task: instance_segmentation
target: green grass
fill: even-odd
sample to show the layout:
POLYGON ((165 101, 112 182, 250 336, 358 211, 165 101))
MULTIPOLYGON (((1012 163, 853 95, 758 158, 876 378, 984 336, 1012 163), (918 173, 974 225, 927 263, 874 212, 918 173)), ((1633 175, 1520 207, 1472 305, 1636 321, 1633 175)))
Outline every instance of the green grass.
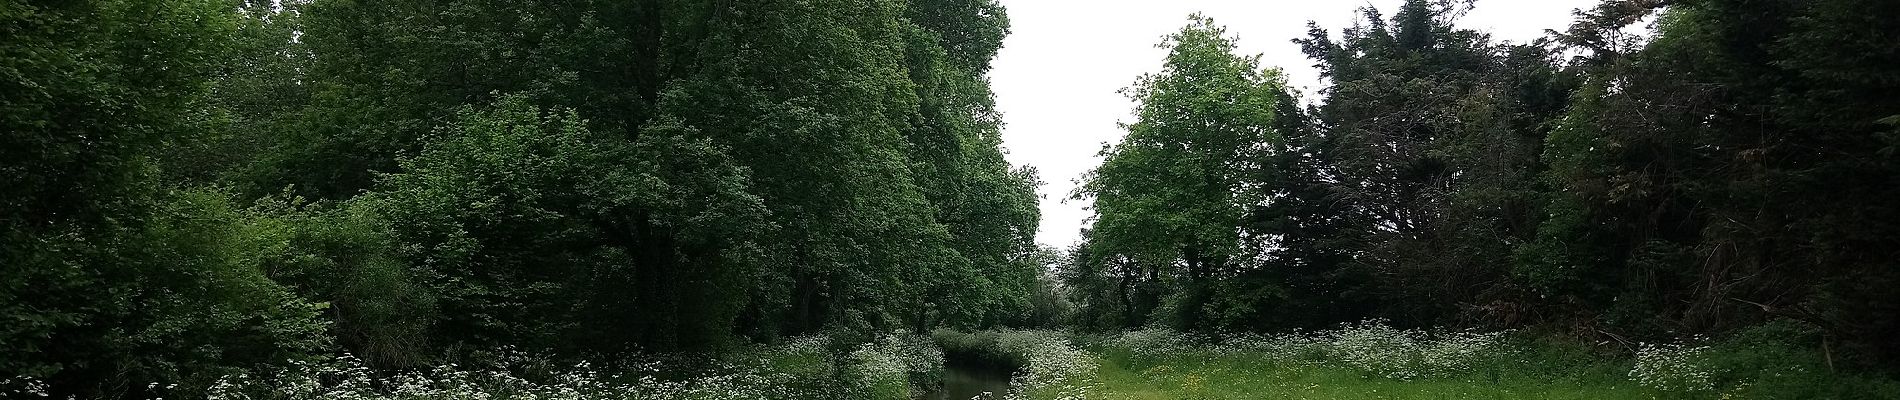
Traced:
POLYGON ((1177 399, 1551 399, 1654 399, 1654 394, 1604 370, 1586 370, 1571 374, 1544 376, 1527 374, 1505 377, 1500 373, 1478 373, 1464 378, 1432 378, 1407 381, 1365 376, 1356 371, 1328 366, 1278 364, 1267 359, 1243 356, 1213 357, 1186 356, 1147 362, 1133 360, 1125 355, 1098 352, 1097 386, 1091 391, 1089 399, 1112 400, 1177 399))
MULTIPOLYGON (((1801 399, 1828 400, 1900 400, 1900 380, 1876 370, 1836 370, 1811 331, 1790 323, 1767 323, 1718 340, 1697 340, 1685 345, 1645 346, 1633 355, 1556 336, 1521 333, 1434 333, 1390 328, 1376 322, 1345 325, 1335 330, 1271 336, 1247 335, 1199 336, 1158 329, 1146 329, 1105 336, 1078 334, 1067 338, 1079 350, 1072 359, 1086 383, 1088 400, 1184 399, 1534 399, 1761 400, 1801 399)), ((1037 400, 1075 400, 1079 397, 1030 396, 1037 400)))

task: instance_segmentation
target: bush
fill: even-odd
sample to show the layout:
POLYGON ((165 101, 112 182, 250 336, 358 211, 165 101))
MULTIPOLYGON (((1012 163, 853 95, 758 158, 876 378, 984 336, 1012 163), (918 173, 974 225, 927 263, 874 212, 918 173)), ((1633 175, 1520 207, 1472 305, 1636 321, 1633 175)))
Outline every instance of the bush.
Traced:
POLYGON ((115 322, 124 336, 113 338, 115 345, 137 355, 119 361, 132 396, 153 385, 179 384, 186 388, 203 388, 223 375, 289 359, 306 359, 331 349, 323 314, 329 305, 310 301, 270 278, 266 262, 287 232, 267 216, 232 206, 229 194, 215 190, 180 190, 165 198, 143 236, 143 247, 136 253, 139 290, 127 298, 137 312, 115 322))
POLYGON ((1635 367, 1629 372, 1632 379, 1643 386, 1665 392, 1705 392, 1714 390, 1714 371, 1707 361, 1710 347, 1679 344, 1645 344, 1637 351, 1635 367))
POLYGON ((909 334, 900 332, 882 336, 872 342, 861 345, 850 354, 848 363, 851 379, 847 388, 863 389, 864 393, 858 393, 852 398, 883 399, 908 399, 910 391, 933 386, 941 381, 944 358, 942 351, 922 335, 909 334))
POLYGON ((1900 383, 1884 377, 1836 371, 1846 365, 1832 366, 1819 327, 1797 321, 1781 320, 1752 327, 1720 341, 1693 340, 1688 343, 1645 345, 1638 354, 1636 366, 1630 371, 1630 376, 1639 383, 1664 393, 1681 397, 1706 397, 1717 396, 1735 399, 1900 399, 1900 383))
POLYGON ((327 203, 306 203, 300 198, 282 196, 263 199, 251 208, 260 223, 279 231, 263 256, 264 266, 274 279, 297 289, 300 295, 333 307, 333 334, 345 350, 361 356, 370 366, 380 368, 409 368, 426 366, 429 358, 426 338, 436 315, 435 297, 414 275, 401 256, 392 228, 363 202, 327 203))

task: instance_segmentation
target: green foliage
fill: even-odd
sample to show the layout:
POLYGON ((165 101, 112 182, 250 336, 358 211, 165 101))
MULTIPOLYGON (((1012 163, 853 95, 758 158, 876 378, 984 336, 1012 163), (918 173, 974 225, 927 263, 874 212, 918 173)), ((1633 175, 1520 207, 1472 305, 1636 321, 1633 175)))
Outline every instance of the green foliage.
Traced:
POLYGON ((755 243, 731 239, 762 226, 759 199, 742 192, 744 171, 723 161, 719 149, 658 126, 633 143, 592 133, 571 110, 542 111, 518 97, 506 97, 487 110, 464 109, 456 126, 443 130, 416 156, 402 160, 405 172, 391 175, 361 202, 388 218, 423 281, 440 299, 443 316, 439 334, 449 341, 486 347, 504 344, 611 349, 632 345, 702 347, 720 344, 728 334, 756 265, 755 243))
MULTIPOLYGON (((1097 219, 1063 273, 1085 327, 1118 328, 1161 322, 1188 329, 1266 330, 1319 326, 1365 316, 1384 316, 1403 326, 1560 326, 1574 334, 1623 341, 1725 333, 1777 317, 1804 321, 1839 339, 1845 364, 1890 363, 1894 275, 1880 264, 1893 258, 1886 177, 1893 176, 1891 106, 1894 31, 1871 22, 1897 10, 1861 1, 1669 3, 1650 41, 1621 32, 1663 6, 1659 1, 1611 1, 1582 14, 1570 31, 1527 45, 1494 43, 1486 34, 1454 26, 1469 2, 1408 1, 1389 19, 1375 9, 1337 36, 1316 26, 1299 42, 1331 83, 1316 106, 1302 112, 1290 95, 1271 102, 1232 101, 1194 109, 1150 76, 1133 91, 1142 104, 1127 141, 1110 149, 1077 197, 1095 199, 1097 219), (1193 151, 1145 151, 1142 143, 1223 133, 1222 124, 1252 123, 1268 135, 1180 146, 1193 151), (1206 122, 1156 141, 1155 109, 1206 122), (1221 165, 1243 173, 1194 166, 1196 155, 1241 154, 1221 165), (1557 58, 1567 49, 1586 52, 1567 63, 1557 58), (1206 254, 1220 266, 1200 273, 1206 254), (1195 193, 1198 184, 1227 189, 1195 193), (1233 103, 1240 112, 1216 112, 1233 103)), ((1221 87, 1218 79, 1197 75, 1198 89, 1221 87)), ((1169 60, 1169 73, 1178 70, 1183 41, 1169 60)))
POLYGON ((152 263, 141 279, 148 287, 133 299, 137 311, 127 325, 145 327, 117 340, 129 353, 139 355, 128 368, 137 371, 163 371, 146 382, 176 383, 191 389, 203 388, 222 375, 241 372, 242 368, 304 357, 328 348, 327 323, 320 317, 327 305, 306 301, 268 276, 267 261, 286 232, 268 220, 232 206, 229 194, 212 191, 185 191, 172 194, 159 206, 145 236, 151 241, 142 257, 152 263))
POLYGON ((316 307, 294 296, 264 274, 258 253, 264 233, 219 192, 162 190, 151 158, 157 145, 198 125, 207 72, 223 57, 236 24, 220 1, 88 1, 51 3, 7 1, 0 8, 0 92, 0 180, 0 304, 0 375, 45 380, 57 396, 109 397, 146 392, 151 382, 200 386, 236 368, 298 356, 325 347, 316 307))
MULTIPOLYGON (((735 33, 709 38, 709 51, 698 55, 718 65, 684 76, 660 96, 658 113, 731 148, 735 161, 752 169, 752 189, 771 210, 776 227, 764 236, 783 287, 761 302, 756 314, 762 329, 804 333, 835 322, 862 327, 905 327, 923 329, 940 324, 994 324, 1027 310, 1026 291, 1036 275, 1028 257, 1035 218, 1032 180, 1022 172, 1012 172, 1001 157, 994 113, 977 72, 949 63, 948 58, 969 56, 937 47, 946 39, 971 43, 940 20, 924 21, 938 28, 916 26, 899 17, 905 7, 884 2, 870 7, 767 2, 732 6, 741 17, 714 28, 735 33), (780 48, 785 50, 758 55, 742 49, 780 48)), ((941 10, 928 12, 937 17, 958 17, 941 10)), ((985 21, 1002 18, 994 13, 980 16, 985 21)))
POLYGON ((289 188, 290 194, 342 200, 335 217, 362 227, 362 232, 311 233, 313 245, 374 256, 286 267, 312 297, 355 297, 354 304, 380 311, 349 346, 375 365, 414 365, 434 350, 514 344, 576 352, 721 348, 738 333, 758 340, 842 324, 865 330, 882 327, 979 326, 1030 321, 1038 271, 1047 261, 1032 244, 1036 219, 1033 171, 1013 168, 1002 158, 997 118, 982 74, 1008 28, 1000 7, 987 1, 887 2, 869 8, 797 3, 525 3, 447 0, 410 4, 323 1, 244 9, 243 61, 267 53, 280 62, 240 63, 221 81, 212 127, 226 133, 205 141, 238 153, 237 168, 216 167, 184 157, 170 162, 222 172, 178 171, 230 183, 253 195, 289 188), (744 49, 797 47, 794 51, 761 53, 744 49), (376 228, 394 232, 388 239, 374 237, 376 228))
POLYGON ((1236 231, 1246 206, 1264 200, 1249 179, 1259 174, 1259 160, 1273 141, 1274 105, 1284 88, 1277 71, 1260 69, 1257 57, 1236 56, 1234 40, 1210 19, 1196 14, 1182 31, 1167 38, 1163 45, 1172 49, 1161 73, 1142 77, 1124 93, 1139 103, 1136 122, 1125 126, 1129 133, 1120 144, 1103 149, 1104 163, 1085 177, 1074 198, 1093 200, 1096 216, 1072 278, 1117 281, 1120 299, 1118 323, 1126 327, 1142 324, 1153 310, 1163 310, 1155 317, 1181 327, 1201 328, 1213 310, 1205 309, 1214 279, 1238 272, 1244 259, 1236 231), (1163 299, 1162 292, 1176 293, 1163 299))
POLYGON ((438 317, 434 294, 421 284, 402 257, 392 226, 361 203, 331 204, 306 204, 299 198, 263 198, 250 210, 258 224, 268 226, 274 231, 262 257, 273 280, 295 287, 300 295, 326 306, 323 312, 332 318, 332 333, 343 349, 362 356, 368 364, 385 367, 416 367, 430 360, 429 329, 438 317))
POLYGON ((307 73, 314 61, 307 44, 297 39, 304 28, 301 8, 306 2, 241 1, 233 16, 235 30, 224 44, 229 48, 218 57, 209 73, 208 92, 188 114, 194 126, 165 136, 154 157, 166 182, 198 185, 225 184, 249 196, 265 196, 283 190, 283 185, 258 187, 260 177, 283 173, 275 170, 274 149, 294 145, 285 138, 313 98, 314 87, 307 73))
MULTIPOLYGON (((241 372, 250 367, 303 358, 330 349, 329 323, 323 317, 329 305, 308 301, 271 277, 271 266, 290 232, 273 218, 234 206, 229 194, 213 190, 179 190, 156 198, 139 231, 131 232, 111 250, 120 263, 88 283, 108 290, 91 294, 91 302, 64 305, 79 308, 89 324, 108 324, 114 329, 64 328, 48 346, 18 335, 10 338, 24 350, 18 357, 10 357, 9 372, 15 376, 48 380, 56 386, 54 392, 106 397, 150 392, 152 383, 184 387, 181 393, 196 393, 223 375, 241 372), (83 355, 83 361, 62 358, 83 355)), ((39 293, 59 293, 43 286, 39 293)), ((67 285, 72 281, 55 281, 50 285, 67 285)))
POLYGON ((1550 216, 1538 230, 1538 241, 1520 251, 1528 259, 1518 275, 1559 313, 1602 318, 1624 332, 1656 336, 1677 332, 1723 332, 1778 317, 1806 321, 1841 339, 1847 360, 1892 360, 1893 310, 1892 240, 1896 239, 1886 178, 1897 175, 1882 119, 1892 115, 1896 57, 1888 45, 1896 37, 1891 27, 1872 22, 1900 15, 1900 10, 1885 2, 1825 1, 1817 2, 1674 2, 1661 14, 1655 39, 1638 49, 1625 49, 1612 32, 1653 11, 1647 2, 1605 3, 1563 38, 1592 51, 1586 85, 1547 146, 1550 216))
POLYGON ((676 22, 660 19, 660 14, 688 8, 685 4, 664 6, 651 2, 525 2, 473 0, 430 0, 406 2, 318 1, 290 2, 299 15, 294 22, 302 34, 296 42, 281 42, 278 51, 301 57, 307 51, 312 62, 297 75, 276 77, 276 82, 298 78, 309 94, 295 122, 274 134, 272 150, 250 174, 248 184, 269 192, 293 184, 300 194, 315 198, 344 199, 374 186, 376 173, 395 172, 399 154, 419 150, 427 133, 454 121, 458 107, 491 103, 498 93, 519 93, 534 97, 538 105, 564 105, 596 118, 603 132, 628 132, 643 122, 663 78, 659 74, 661 28, 676 22))
POLYGON ((1709 343, 1669 344, 1647 347, 1639 355, 1637 366, 1630 373, 1632 379, 1671 395, 1690 398, 1718 395, 1725 398, 1750 399, 1812 398, 1819 399, 1900 398, 1900 383, 1883 376, 1838 372, 1836 356, 1826 345, 1820 329, 1812 325, 1790 320, 1778 320, 1746 329, 1730 337, 1709 343))
MULTIPOLYGON (((1859 398, 1897 392, 1892 380, 1858 371, 1900 361, 1897 274, 1900 154, 1900 6, 1888 0, 1605 2, 1552 39, 1513 45, 1455 25, 1472 1, 1408 0, 1389 18, 1372 9, 1337 35, 1315 26, 1298 42, 1331 84, 1310 107, 1205 15, 1166 39, 1165 68, 1126 89, 1137 115, 1072 197, 1094 201, 1094 225, 1066 255, 1036 245, 1038 173, 1005 160, 998 111, 985 77, 1011 23, 996 0, 528 1, 474 0, 362 1, 0 1, 0 323, 0 387, 0 395, 171 396, 375 398, 621 396, 680 398, 902 398, 939 380, 942 355, 916 335, 939 328, 1165 326, 1224 338, 1214 345, 1156 330, 1124 335, 1101 364, 1108 386, 1190 397, 1342 394, 1283 384, 1307 379, 1435 397, 1616 397, 1859 398), (1472 333, 1431 334, 1374 324, 1271 337, 1237 333, 1325 327, 1382 315, 1400 326, 1528 326, 1601 341, 1599 349, 1472 333), (727 363, 679 364, 626 381, 583 368, 551 369, 554 360, 635 359, 640 352, 738 355, 727 363), (481 373, 448 363, 488 360, 514 346, 549 352, 549 358, 481 373), (1636 354, 1634 365, 1596 357, 1610 342, 1636 354), (1658 27, 1648 39, 1623 32, 1650 15, 1658 27), (1290 362, 1253 375, 1230 366, 1290 362), (1724 340, 1680 342, 1697 333, 1724 340)), ((1052 332, 1007 330, 936 337, 952 353, 1018 368, 1014 398, 1084 397, 1095 383, 1095 361, 1052 332)))
MULTIPOLYGON (((1204 20, 1188 30, 1219 43, 1197 62, 1191 41, 1178 42, 1164 74, 1146 77, 1132 92, 1142 104, 1126 142, 1103 153, 1107 159, 1078 194, 1095 199, 1096 223, 1073 261, 1084 269, 1066 276, 1080 290, 1088 323, 1113 327, 1141 326, 1151 316, 1185 330, 1264 330, 1324 326, 1380 314, 1410 326, 1477 320, 1513 324, 1532 318, 1520 305, 1522 288, 1500 283, 1538 225, 1540 200, 1535 174, 1542 140, 1566 105, 1576 76, 1553 65, 1555 51, 1543 47, 1496 44, 1479 32, 1452 28, 1457 4, 1412 1, 1388 22, 1375 10, 1365 9, 1365 19, 1336 38, 1316 26, 1299 42, 1332 82, 1319 105, 1304 111, 1271 72, 1249 78, 1251 85, 1224 81, 1217 67, 1187 68, 1183 65, 1210 65, 1233 46, 1204 20), (1224 95, 1221 88, 1244 88, 1245 96, 1224 95)), ((1238 70, 1255 72, 1257 60, 1237 59, 1238 70)))
MULTIPOLYGON (((994 1, 768 2, 515 2, 472 0, 389 2, 318 0, 281 2, 87 1, 46 4, 11 2, 0 8, 0 79, 6 186, 0 198, 6 282, 0 289, 0 349, 0 374, 45 380, 60 394, 111 397, 144 393, 135 382, 181 382, 196 390, 220 374, 346 349, 375 369, 409 368, 474 357, 505 344, 552 350, 563 356, 645 350, 717 350, 792 333, 1045 323, 1063 312, 1039 272, 1053 258, 1032 243, 1037 221, 1034 171, 1011 166, 1002 156, 998 118, 984 76, 1009 23, 994 1)), ((852 371, 883 383, 882 369, 852 371)), ((875 366, 894 358, 881 355, 858 361, 875 366)))
POLYGON ((1480 32, 1453 27, 1461 3, 1409 1, 1388 22, 1375 10, 1365 10, 1365 19, 1335 40, 1315 25, 1308 38, 1297 40, 1332 82, 1316 114, 1328 140, 1322 143, 1330 164, 1320 172, 1332 178, 1325 186, 1335 200, 1348 204, 1340 210, 1351 229, 1330 235, 1333 243, 1347 247, 1352 260, 1334 270, 1362 270, 1378 278, 1362 281, 1363 289, 1383 294, 1376 313, 1406 325, 1436 324, 1457 319, 1482 319, 1510 323, 1527 318, 1515 306, 1517 287, 1490 284, 1509 271, 1516 245, 1529 240, 1540 217, 1533 171, 1542 168, 1537 156, 1552 119, 1562 111, 1575 78, 1553 66, 1554 52, 1539 45, 1499 45, 1480 32))

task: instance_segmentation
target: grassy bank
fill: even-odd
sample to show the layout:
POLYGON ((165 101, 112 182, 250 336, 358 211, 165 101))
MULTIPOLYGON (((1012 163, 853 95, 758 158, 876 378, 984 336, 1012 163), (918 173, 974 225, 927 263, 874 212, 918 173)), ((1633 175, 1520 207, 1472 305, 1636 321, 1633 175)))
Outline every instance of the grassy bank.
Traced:
POLYGON ((1141 355, 1123 348, 1098 349, 1098 389, 1087 398, 1094 399, 1515 399, 1622 399, 1649 398, 1647 394, 1613 368, 1589 367, 1569 372, 1541 373, 1466 373, 1453 376, 1425 376, 1408 379, 1397 379, 1369 373, 1361 369, 1318 362, 1301 362, 1277 355, 1254 353, 1224 353, 1209 351, 1187 351, 1166 355, 1141 355))
POLYGON ((1099 390, 1087 398, 1094 399, 1485 399, 1625 399, 1648 398, 1631 385, 1615 383, 1592 377, 1550 381, 1511 379, 1498 382, 1451 379, 1433 379, 1409 381, 1367 379, 1355 371, 1340 368, 1264 366, 1241 359, 1225 359, 1208 362, 1184 360, 1173 363, 1140 363, 1122 359, 1107 358, 1100 361, 1099 390))
MULTIPOLYGON (((898 333, 849 339, 820 335, 735 349, 710 357, 628 355, 604 365, 555 361, 508 349, 462 364, 403 372, 374 372, 349 357, 296 364, 264 373, 228 376, 206 391, 212 399, 512 399, 771 400, 830 399, 908 400, 939 387, 946 362, 1013 372, 1004 400, 1271 399, 1647 399, 1670 400, 1711 399, 1900 399, 1900 382, 1884 376, 1835 370, 1829 355, 1808 346, 1811 331, 1789 324, 1768 324, 1727 338, 1656 345, 1633 345, 1634 355, 1620 345, 1593 346, 1548 339, 1548 335, 1501 332, 1433 332, 1397 329, 1371 321, 1324 331, 1265 335, 1195 335, 1152 329, 1109 335, 1077 335, 1047 330, 938 331, 929 336, 898 333)), ((6 389, 8 381, 0 381, 0 397, 32 396, 43 392, 6 389)))
POLYGON ((891 334, 865 340, 842 339, 824 335, 798 337, 778 344, 749 346, 709 357, 623 355, 608 366, 584 362, 562 363, 524 352, 502 351, 468 365, 448 364, 425 370, 390 373, 375 372, 349 356, 314 362, 300 362, 264 373, 227 376, 206 391, 213 400, 365 399, 384 400, 487 399, 528 400, 584 399, 619 400, 776 400, 831 399, 906 400, 921 388, 938 382, 944 362, 939 349, 922 335, 891 334))
POLYGON ((1529 334, 1453 332, 1441 333, 1394 329, 1371 322, 1327 331, 1277 335, 1195 336, 1159 330, 1136 331, 1113 336, 1081 337, 1075 340, 1096 357, 1097 368, 1087 399, 1748 399, 1900 399, 1900 385, 1887 377, 1831 371, 1823 355, 1799 346, 1799 332, 1786 326, 1768 325, 1724 340, 1641 346, 1634 358, 1572 343, 1541 340, 1529 334))

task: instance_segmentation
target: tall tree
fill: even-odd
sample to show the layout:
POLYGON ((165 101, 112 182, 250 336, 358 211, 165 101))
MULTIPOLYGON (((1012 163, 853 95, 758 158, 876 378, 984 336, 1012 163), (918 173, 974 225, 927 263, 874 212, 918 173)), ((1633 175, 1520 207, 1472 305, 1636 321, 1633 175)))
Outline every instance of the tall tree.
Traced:
MULTIPOLYGON (((932 311, 941 314, 941 319, 959 324, 995 324, 1026 316, 1040 264, 1034 239, 1039 218, 1035 188, 1039 183, 1032 168, 1012 169, 1002 153, 1001 121, 984 76, 1009 27, 1003 8, 992 0, 926 0, 911 2, 905 17, 913 27, 908 52, 908 68, 919 95, 919 119, 906 130, 912 172, 936 210, 937 220, 950 230, 953 247, 971 262, 956 278, 944 279, 923 298, 942 299, 932 311)), ((920 329, 930 321, 918 320, 920 329)))
MULTIPOLYGON (((1197 14, 1183 30, 1168 37, 1163 45, 1171 48, 1162 72, 1144 76, 1124 92, 1138 102, 1136 122, 1126 125, 1127 135, 1119 144, 1103 150, 1104 164, 1088 174, 1075 197, 1094 200, 1095 219, 1087 243, 1089 256, 1082 269, 1139 267, 1140 271, 1121 271, 1122 286, 1170 287, 1161 318, 1180 327, 1202 329, 1209 312, 1206 306, 1212 282, 1235 273, 1243 261, 1238 226, 1246 207, 1264 201, 1251 179, 1264 167, 1259 161, 1279 137, 1273 132, 1275 103, 1284 90, 1277 71, 1260 69, 1257 58, 1234 55, 1236 41, 1211 19, 1197 14)), ((1140 324, 1147 311, 1126 303, 1122 306, 1136 318, 1123 323, 1140 324)))
POLYGON ((1435 324, 1466 318, 1511 318, 1509 286, 1504 285, 1516 244, 1529 241, 1538 213, 1532 173, 1538 169, 1538 146, 1568 91, 1549 51, 1537 46, 1500 46, 1481 33, 1452 26, 1469 2, 1406 1, 1388 23, 1375 9, 1365 9, 1365 19, 1335 41, 1316 25, 1300 44, 1334 86, 1327 89, 1318 116, 1330 146, 1332 187, 1361 233, 1348 244, 1354 261, 1374 275, 1372 290, 1384 301, 1382 314, 1404 324, 1435 324))
POLYGON ((1230 310, 1226 328, 1263 330, 1293 328, 1318 328, 1371 316, 1374 299, 1367 293, 1369 276, 1364 265, 1352 261, 1361 222, 1334 189, 1340 184, 1334 161, 1337 141, 1318 126, 1310 110, 1302 109, 1298 98, 1289 92, 1276 101, 1274 130, 1284 139, 1274 142, 1270 152, 1261 155, 1263 166, 1251 179, 1267 194, 1265 202, 1248 206, 1241 227, 1244 251, 1255 264, 1238 276, 1218 295, 1230 310))
POLYGON ((1036 277, 1034 173, 1012 169, 1002 157, 998 119, 983 74, 1007 30, 1001 7, 990 1, 880 2, 869 7, 793 2, 511 2, 444 0, 413 4, 320 1, 304 6, 314 99, 261 165, 271 172, 239 186, 341 200, 372 190, 365 207, 384 210, 405 241, 429 250, 408 254, 420 275, 433 276, 449 315, 504 313, 521 318, 461 318, 442 329, 485 333, 456 339, 491 343, 519 340, 582 346, 704 347, 732 330, 760 338, 839 325, 869 328, 996 324, 1027 314, 1036 277), (580 129, 566 136, 611 155, 560 157, 459 138, 489 130, 552 135, 580 129), (502 171, 477 165, 534 164, 547 157, 564 160, 534 183, 495 183, 502 171), (638 177, 616 189, 565 181, 570 174, 638 177), (503 196, 539 220, 471 206, 490 203, 481 196, 503 196), (579 127, 552 127, 532 122, 523 107, 542 110, 579 127), (553 194, 575 192, 616 196, 607 204, 553 194), (657 192, 703 200, 705 209, 672 203, 657 192), (631 288, 631 299, 606 306, 614 288, 631 288), (445 152, 483 153, 490 159, 450 158, 445 152), (632 332, 607 332, 612 325, 637 326, 632 332), (714 305, 719 310, 697 313, 689 305, 714 305), (710 261, 731 250, 749 254, 710 261), (506 221, 490 230, 463 229, 506 221), (450 112, 469 104, 478 111, 450 112))

